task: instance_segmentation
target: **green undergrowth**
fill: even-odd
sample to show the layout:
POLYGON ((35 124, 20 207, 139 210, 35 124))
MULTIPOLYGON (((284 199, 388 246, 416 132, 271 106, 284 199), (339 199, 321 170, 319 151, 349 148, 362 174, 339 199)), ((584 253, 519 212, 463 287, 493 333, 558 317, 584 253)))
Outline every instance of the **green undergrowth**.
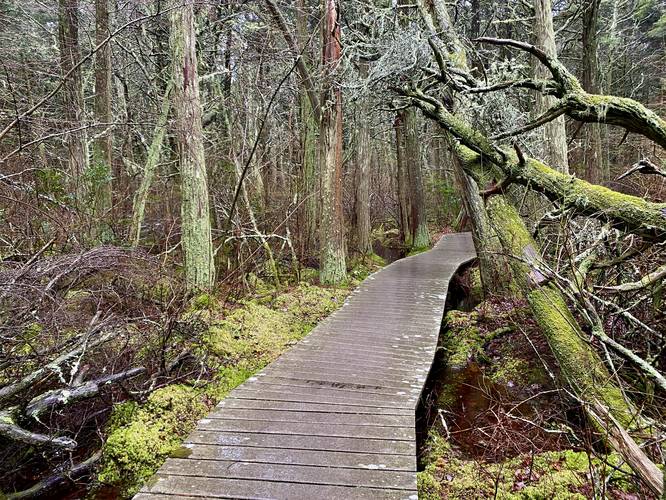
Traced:
POLYGON ((203 383, 199 380, 186 380, 179 384, 163 387, 153 392, 144 403, 126 402, 115 405, 106 430, 107 435, 98 480, 102 485, 113 487, 121 498, 131 497, 155 472, 168 456, 177 454, 183 440, 194 428, 199 420, 230 391, 273 360, 309 332, 320 321, 341 306, 353 285, 378 268, 378 263, 374 259, 356 267, 352 283, 342 288, 326 288, 303 282, 279 292, 257 279, 255 293, 240 300, 223 305, 219 299, 207 293, 193 299, 183 318, 192 321, 204 321, 207 326, 193 354, 214 373, 203 383))
POLYGON ((425 468, 417 475, 419 498, 423 500, 489 498, 512 500, 543 499, 585 499, 593 496, 593 488, 590 477, 602 480, 608 476, 607 489, 618 492, 624 492, 631 489, 631 485, 627 480, 628 467, 614 454, 599 458, 581 451, 563 450, 521 455, 498 462, 487 462, 465 458, 454 446, 436 431, 431 431, 426 445, 425 468))

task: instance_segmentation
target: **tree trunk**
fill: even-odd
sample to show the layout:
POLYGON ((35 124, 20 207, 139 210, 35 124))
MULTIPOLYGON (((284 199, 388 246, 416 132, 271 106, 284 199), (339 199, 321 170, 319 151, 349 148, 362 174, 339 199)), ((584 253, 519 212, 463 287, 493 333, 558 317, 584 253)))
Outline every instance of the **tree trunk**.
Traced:
POLYGON ((340 87, 336 80, 337 71, 341 56, 340 27, 338 21, 338 0, 323 0, 324 10, 323 35, 322 45, 324 74, 323 78, 320 138, 321 213, 320 236, 320 281, 325 284, 338 284, 346 278, 344 227, 344 217, 342 203, 342 144, 343 140, 342 113, 342 99, 340 87))
POLYGON ((132 225, 130 229, 129 238, 132 247, 136 247, 140 244, 141 230, 145 215, 145 208, 157 165, 159 161, 165 133, 166 133, 168 116, 171 108, 171 97, 173 85, 170 80, 163 98, 159 117, 154 129, 152 140, 148 150, 147 157, 140 185, 134 196, 132 225))
MULTIPOLYGON (((93 221, 93 238, 98 241, 107 241, 110 237, 107 225, 113 202, 112 180, 113 176, 112 158, 113 148, 111 128, 107 132, 96 138, 93 145, 91 177, 91 185, 93 221)), ((111 127, 112 117, 111 98, 112 89, 111 56, 111 45, 107 42, 98 51, 95 56, 95 100, 94 107, 96 123, 106 123, 105 127, 111 127)), ((96 32, 96 44, 101 45, 109 34, 110 28, 108 0, 95 0, 96 32)))
MULTIPOLYGON (((543 126, 544 156, 544 161, 562 172, 568 173, 568 153, 565 121, 563 115, 543 126)), ((534 0, 535 18, 534 28, 535 36, 535 45, 543 50, 549 56, 556 57, 557 53, 553 24, 551 0, 534 0)), ((536 92, 535 116, 540 116, 544 113, 556 102, 555 98, 536 92)), ((535 79, 549 79, 551 75, 547 68, 538 61, 533 59, 535 79)))
POLYGON ((422 161, 420 147, 418 124, 418 120, 415 108, 410 108, 404 111, 405 151, 405 159, 409 180, 411 211, 411 240, 413 248, 418 249, 427 248, 430 244, 430 238, 428 230, 426 216, 425 191, 423 182, 422 161))
POLYGON ((542 261, 540 250, 530 234, 517 211, 503 194, 489 198, 487 208, 492 223, 496 229, 513 270, 513 275, 526 297, 534 318, 542 330, 557 361, 563 378, 579 398, 584 401, 601 401, 610 411, 612 415, 626 427, 633 421, 633 411, 624 399, 622 392, 614 383, 604 364, 591 347, 586 343, 584 335, 570 311, 563 296, 556 286, 545 275, 546 266, 542 261))
MULTIPOLYGON (((357 244, 358 251, 365 256, 373 253, 370 235, 371 231, 370 210, 370 167, 371 163, 370 142, 370 130, 368 118, 370 112, 368 98, 362 100, 357 125, 357 141, 355 183, 355 205, 357 244)), ((368 66, 366 61, 358 61, 360 79, 365 80, 368 74, 368 66)))
MULTIPOLYGON (((472 232, 477 253, 479 257, 479 267, 484 293, 488 294, 497 292, 514 293, 511 287, 513 283, 508 263, 501 255, 501 247, 498 237, 490 223, 487 213, 476 182, 463 170, 461 162, 456 157, 452 163, 452 169, 457 183, 459 187, 464 208, 472 224, 472 232)), ((445 36, 448 44, 439 44, 439 51, 455 50, 451 57, 461 69, 467 70, 466 54, 464 47, 456 35, 451 22, 447 8, 443 0, 435 0, 427 6, 422 0, 418 0, 417 5, 430 34, 434 37, 441 33, 445 36)), ((446 138, 452 150, 456 139, 450 135, 446 138)), ((460 110, 450 111, 464 116, 465 109, 462 105, 460 110)), ((442 131, 446 132, 448 128, 442 127, 442 131)))
POLYGON ((403 113, 398 111, 394 123, 394 127, 396 139, 396 160, 397 165, 396 180, 399 215, 399 223, 400 239, 411 247, 412 239, 411 241, 412 234, 410 212, 411 206, 409 202, 409 180, 406 162, 405 145, 405 130, 403 113))
POLYGON ((185 276, 190 290, 209 289, 214 284, 214 270, 208 192, 201 117, 201 104, 199 96, 193 0, 185 0, 181 7, 181 0, 174 0, 171 18, 171 47, 173 62, 174 101, 175 123, 180 161, 181 191, 181 243, 184 255, 185 276))
MULTIPOLYGON (((64 106, 64 114, 67 126, 71 131, 67 137, 69 170, 76 199, 76 203, 80 210, 85 210, 88 202, 88 188, 86 180, 89 168, 87 137, 86 131, 82 128, 85 122, 85 115, 81 69, 79 68, 72 72, 63 84, 64 106)), ((59 0, 59 38, 61 70, 64 75, 73 69, 80 60, 80 55, 78 31, 79 15, 79 0, 59 0)))
MULTIPOLYGON (((595 94, 599 94, 598 76, 599 72, 597 54, 597 23, 600 0, 590 0, 583 14, 582 43, 583 47, 582 62, 582 74, 581 83, 585 91, 595 94)), ((584 130, 584 175, 587 180, 594 183, 598 183, 609 180, 609 173, 604 171, 604 165, 601 140, 601 128, 599 124, 593 123, 586 126, 584 130)))

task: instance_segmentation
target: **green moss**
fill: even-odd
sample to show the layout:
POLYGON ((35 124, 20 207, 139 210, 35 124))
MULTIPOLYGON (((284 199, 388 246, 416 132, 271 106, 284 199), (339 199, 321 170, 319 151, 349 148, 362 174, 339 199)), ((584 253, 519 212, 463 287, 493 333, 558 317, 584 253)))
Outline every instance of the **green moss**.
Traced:
POLYGON ((484 341, 478 326, 478 312, 473 312, 469 313, 456 310, 451 310, 446 314, 444 322, 447 331, 443 334, 441 346, 448 352, 447 361, 450 367, 459 368, 465 366, 470 359, 482 352, 483 345, 484 341))
POLYGON ((422 500, 438 500, 442 498, 442 486, 435 476, 428 471, 425 470, 417 473, 417 480, 418 498, 422 500))
POLYGON ((207 320, 211 323, 203 335, 202 355, 219 361, 220 366, 214 378, 198 389, 182 385, 173 385, 155 391, 144 405, 128 402, 115 405, 107 427, 108 438, 104 446, 102 465, 98 476, 99 482, 119 488, 122 496, 131 496, 151 477, 167 457, 186 453, 181 445, 182 441, 211 407, 258 370, 273 360, 293 343, 304 336, 322 319, 341 306, 349 291, 313 286, 306 283, 301 283, 289 291, 260 303, 256 299, 241 302, 221 318, 217 300, 209 294, 202 294, 193 299, 187 317, 207 320))
POLYGON ((490 378, 492 382, 502 385, 507 385, 511 383, 516 384, 526 384, 529 380, 529 373, 530 367, 528 362, 522 359, 516 358, 503 358, 501 363, 497 365, 496 369, 491 374, 490 378))
POLYGON ((560 363, 561 369, 567 380, 583 398, 590 400, 598 398, 608 406, 612 414, 626 427, 630 425, 633 418, 631 409, 625 400, 620 390, 612 381, 600 358, 587 345, 579 328, 560 292, 552 285, 547 285, 538 288, 529 293, 527 297, 535 318, 548 340, 551 349, 560 363))
POLYGON ((283 314, 266 306, 252 302, 248 302, 242 307, 235 310, 224 319, 211 326, 204 338, 209 352, 220 358, 227 364, 238 364, 242 362, 252 363, 261 366, 275 359, 284 349, 288 343, 296 338, 290 325, 285 323, 283 314))
MULTIPOLYGON (((620 465, 620 459, 615 454, 600 458, 592 457, 584 452, 571 450, 555 451, 519 456, 496 463, 471 460, 462 457, 459 452, 450 446, 443 437, 433 430, 429 434, 426 444, 424 459, 424 470, 418 474, 419 498, 445 498, 449 499, 496 498, 511 500, 546 499, 585 499, 584 491, 589 483, 590 468, 595 469, 595 475, 605 475, 612 471, 605 461, 615 466, 620 465)), ((630 486, 626 479, 628 470, 625 465, 623 472, 610 475, 610 486, 616 489, 631 490, 630 486)))
POLYGON ((484 294, 483 289, 483 285, 481 277, 481 273, 479 267, 475 267, 471 269, 469 274, 470 278, 470 285, 469 298, 474 302, 480 302, 482 299, 484 294))
POLYGON ((202 293, 193 298, 191 302, 191 311, 199 311, 215 309, 218 306, 216 298, 212 294, 206 293, 202 293))
POLYGON ((98 478, 101 483, 113 485, 119 488, 123 496, 130 496, 137 492, 141 485, 154 474, 165 458, 180 446, 181 441, 194 427, 198 419, 204 416, 211 406, 206 403, 200 392, 184 385, 173 385, 158 390, 151 394, 146 404, 139 408, 133 403, 123 403, 115 407, 107 429, 109 433, 103 451, 102 463, 98 478))
POLYGON ((419 247, 415 247, 411 248, 409 252, 408 251, 407 256, 412 256, 420 254, 430 250, 430 246, 423 246, 419 247))

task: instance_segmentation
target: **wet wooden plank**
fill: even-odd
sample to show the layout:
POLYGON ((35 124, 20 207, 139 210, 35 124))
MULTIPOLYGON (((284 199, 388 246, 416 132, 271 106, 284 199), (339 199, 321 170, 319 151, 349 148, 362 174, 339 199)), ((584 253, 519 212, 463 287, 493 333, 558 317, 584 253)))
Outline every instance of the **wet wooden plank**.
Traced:
POLYGON ((346 301, 341 309, 320 323, 309 336, 274 363, 236 389, 207 416, 187 439, 184 458, 170 458, 160 470, 154 482, 146 486, 136 498, 151 500, 159 498, 237 498, 416 499, 416 453, 414 412, 433 360, 443 314, 449 280, 460 265, 475 256, 471 239, 467 234, 446 235, 431 251, 401 260, 368 277, 346 301))
POLYGON ((361 469, 307 465, 281 464, 274 464, 270 467, 257 463, 228 460, 213 461, 189 458, 185 459, 172 459, 167 460, 160 471, 161 474, 179 476, 254 480, 275 481, 294 483, 304 483, 326 485, 381 488, 409 490, 413 481, 413 472, 397 471, 374 468, 361 469))
MULTIPOLYGON (((382 488, 370 488, 313 484, 304 484, 274 481, 259 481, 198 477, 190 477, 163 475, 159 472, 154 484, 146 489, 146 493, 151 493, 159 495, 170 495, 162 498, 170 498, 181 495, 188 498, 215 498, 303 500, 308 499, 344 500, 357 499, 380 500, 390 500, 403 499, 417 500, 415 482, 412 490, 393 490, 382 488)), ((136 498, 154 499, 155 497, 147 497, 137 496, 136 498)))
POLYGON ((416 446, 414 442, 407 441, 360 438, 309 436, 277 434, 262 434, 223 432, 216 431, 212 432, 196 429, 188 438, 188 443, 201 444, 229 445, 270 448, 308 450, 335 451, 376 454, 405 455, 412 456, 416 451, 416 446))
POLYGON ((205 418, 213 419, 217 418, 245 420, 267 420, 277 422, 295 422, 319 424, 342 424, 362 426, 410 427, 414 426, 414 417, 407 415, 371 415, 370 419, 367 414, 289 411, 280 411, 265 409, 246 409, 224 408, 215 410, 205 418))
POLYGON ((396 455, 327 451, 293 450, 292 449, 210 445, 202 444, 189 444, 189 458, 207 460, 222 460, 274 464, 306 465, 366 469, 400 470, 410 472, 416 472, 416 459, 408 455, 396 455))
POLYGON ((277 421, 255 419, 251 420, 226 419, 217 417, 213 419, 209 418, 202 419, 199 423, 198 428, 203 431, 226 432, 242 434, 246 433, 289 434, 309 436, 340 437, 363 438, 392 440, 411 441, 415 439, 415 431, 413 426, 398 427, 390 426, 361 426, 356 424, 320 423, 277 421))
POLYGON ((289 410, 307 412, 326 412, 332 414, 373 415, 381 416, 388 415, 397 415, 414 417, 413 411, 407 408, 403 409, 399 408, 379 408, 367 406, 354 406, 333 404, 306 402, 277 401, 271 400, 259 400, 237 399, 233 397, 228 397, 218 404, 218 408, 230 408, 261 409, 282 411, 289 410))

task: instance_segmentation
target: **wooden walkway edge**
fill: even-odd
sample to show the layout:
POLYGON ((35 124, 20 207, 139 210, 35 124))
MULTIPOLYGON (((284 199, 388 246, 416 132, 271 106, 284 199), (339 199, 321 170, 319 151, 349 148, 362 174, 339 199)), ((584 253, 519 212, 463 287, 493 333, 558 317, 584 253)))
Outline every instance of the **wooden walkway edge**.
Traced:
POLYGON ((186 458, 169 458, 152 481, 135 498, 139 500, 212 498, 293 499, 416 499, 416 456, 415 411, 435 354, 450 279, 461 265, 476 257, 469 233, 448 234, 430 251, 395 262, 367 278, 347 300, 343 307, 321 323, 303 340, 273 363, 230 393, 211 414, 201 421, 185 443, 192 453, 186 458))

